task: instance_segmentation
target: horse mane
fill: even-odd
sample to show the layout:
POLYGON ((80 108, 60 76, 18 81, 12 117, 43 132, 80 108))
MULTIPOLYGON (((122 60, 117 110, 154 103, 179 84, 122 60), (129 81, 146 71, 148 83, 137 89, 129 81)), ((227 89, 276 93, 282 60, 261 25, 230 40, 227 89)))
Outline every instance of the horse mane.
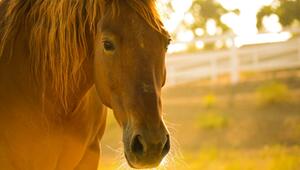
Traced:
POLYGON ((31 67, 35 77, 43 78, 38 80, 45 86, 51 86, 54 91, 53 93, 60 99, 65 109, 68 107, 67 96, 72 93, 74 93, 74 89, 78 86, 79 82, 85 78, 82 69, 82 64, 85 59, 93 54, 92 49, 87 47, 93 47, 90 37, 95 37, 97 28, 97 24, 107 7, 112 9, 113 13, 117 14, 120 7, 120 1, 124 1, 144 19, 152 28, 166 36, 170 36, 164 28, 156 8, 155 0, 4 0, 0 1, 0 6, 5 6, 0 22, 0 59, 4 58, 3 54, 4 48, 12 49, 15 45, 16 38, 21 31, 27 30, 28 38, 28 45, 31 63, 31 67))
MULTIPOLYGON (((84 77, 82 66, 83 61, 93 53, 88 48, 90 44, 89 36, 96 34, 96 21, 100 14, 100 9, 103 5, 102 1, 96 0, 2 0, 0 3, 5 6, 5 10, 0 22, 0 59, 8 56, 2 56, 5 48, 12 50, 16 43, 17 36, 25 33, 27 46, 29 50, 29 58, 31 62, 31 69, 35 80, 42 85, 42 89, 50 88, 53 92, 54 96, 57 96, 66 111, 68 107, 67 97, 74 92, 79 83, 84 77)), ((9 57, 13 57, 11 52, 9 57)))

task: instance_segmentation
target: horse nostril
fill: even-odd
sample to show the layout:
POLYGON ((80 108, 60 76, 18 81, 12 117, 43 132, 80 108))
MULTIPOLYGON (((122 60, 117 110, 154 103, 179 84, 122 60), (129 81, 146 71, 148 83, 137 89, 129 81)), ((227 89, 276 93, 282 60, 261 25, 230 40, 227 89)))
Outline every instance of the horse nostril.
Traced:
POLYGON ((170 148, 170 142, 169 135, 167 135, 167 139, 164 145, 162 152, 162 156, 164 156, 169 152, 170 148))
POLYGON ((144 151, 144 148, 142 143, 141 142, 141 137, 140 135, 136 135, 133 139, 131 146, 131 149, 134 154, 138 155, 142 155, 144 151))

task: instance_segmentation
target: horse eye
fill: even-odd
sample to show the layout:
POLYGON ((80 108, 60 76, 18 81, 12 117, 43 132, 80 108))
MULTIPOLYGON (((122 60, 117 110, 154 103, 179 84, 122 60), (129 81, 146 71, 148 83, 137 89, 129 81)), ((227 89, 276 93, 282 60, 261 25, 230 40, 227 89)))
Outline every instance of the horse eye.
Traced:
POLYGON ((108 41, 103 41, 103 46, 106 52, 107 51, 114 51, 115 49, 115 48, 112 42, 108 41))

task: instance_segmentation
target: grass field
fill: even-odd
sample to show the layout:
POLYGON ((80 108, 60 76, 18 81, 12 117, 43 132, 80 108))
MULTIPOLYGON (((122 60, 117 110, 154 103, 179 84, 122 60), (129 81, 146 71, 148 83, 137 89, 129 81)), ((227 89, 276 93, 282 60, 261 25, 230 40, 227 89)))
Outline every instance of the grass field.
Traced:
MULTIPOLYGON (((185 170, 183 169, 202 170, 300 170, 300 77, 298 72, 288 76, 272 76, 261 79, 256 75, 248 75, 247 81, 244 81, 234 87, 227 84, 217 83, 218 85, 211 85, 210 83, 201 81, 164 89, 163 98, 164 109, 166 122, 172 135, 172 150, 163 165, 158 169, 185 170)), ((102 155, 100 169, 106 170, 113 169, 129 169, 122 155, 121 131, 110 113, 108 124, 102 144, 102 155)))

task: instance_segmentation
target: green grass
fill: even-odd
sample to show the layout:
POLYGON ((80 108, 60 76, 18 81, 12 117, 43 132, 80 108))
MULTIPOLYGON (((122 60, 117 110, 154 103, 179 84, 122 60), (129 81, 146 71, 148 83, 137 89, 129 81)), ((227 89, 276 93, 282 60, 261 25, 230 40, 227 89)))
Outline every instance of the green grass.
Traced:
MULTIPOLYGON (((215 147, 206 148, 192 152, 186 152, 184 162, 170 162, 163 166, 157 169, 178 170, 178 169, 191 170, 300 170, 300 147, 288 147, 279 145, 275 145, 256 149, 247 150, 225 149, 219 149, 215 147)), ((126 169, 130 169, 125 166, 123 168, 119 166, 122 163, 111 160, 111 164, 101 164, 100 169, 107 170, 114 170, 119 168, 121 170, 126 169)))
POLYGON ((208 112, 200 113, 196 123, 196 126, 201 127, 199 128, 210 130, 217 129, 221 129, 225 127, 226 127, 227 123, 228 123, 228 119, 224 114, 214 111, 210 111, 208 112))
MULTIPOLYGON (((164 116, 172 136, 171 140, 171 144, 178 147, 171 146, 173 154, 181 151, 183 158, 179 157, 177 153, 166 166, 159 169, 174 170, 286 170, 300 170, 300 77, 294 77, 291 79, 282 79, 274 81, 264 80, 246 82, 233 86, 224 86, 212 87, 208 85, 204 86, 202 82, 196 82, 171 88, 164 89, 163 94, 163 106, 164 116)), ((102 143, 102 161, 99 168, 104 170, 127 169, 123 167, 119 168, 121 161, 115 158, 120 154, 114 151, 122 146, 121 140, 122 136, 122 131, 115 121, 112 113, 110 113, 108 124, 102 143)))
POLYGON ((258 87, 256 90, 258 104, 263 106, 267 105, 282 104, 288 102, 290 99, 290 93, 289 89, 287 85, 283 83, 274 81, 272 81, 258 87))
POLYGON ((188 168, 192 170, 300 170, 300 147, 289 147, 277 145, 276 146, 264 147, 264 148, 248 150, 225 149, 209 148, 200 150, 197 154, 193 153, 187 156, 188 168))
POLYGON ((203 97, 202 98, 202 104, 204 108, 211 108, 215 107, 217 103, 217 99, 216 95, 215 95, 211 93, 211 94, 206 95, 203 97))

